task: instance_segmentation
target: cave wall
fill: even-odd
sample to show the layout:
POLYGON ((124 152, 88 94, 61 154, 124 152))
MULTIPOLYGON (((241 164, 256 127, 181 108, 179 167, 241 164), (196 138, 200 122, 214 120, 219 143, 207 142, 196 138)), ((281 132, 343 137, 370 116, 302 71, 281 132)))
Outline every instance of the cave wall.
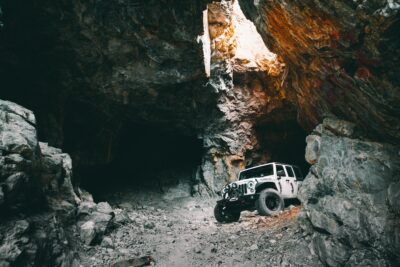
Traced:
POLYGON ((158 124, 191 135, 196 135, 198 130, 210 119, 202 114, 216 112, 213 93, 204 88, 206 78, 202 45, 197 39, 203 32, 203 11, 206 7, 202 1, 193 1, 182 3, 178 1, 73 1, 54 2, 37 0, 27 2, 3 1, 4 27, 1 32, 1 41, 2 66, 0 72, 3 88, 1 97, 18 102, 34 110, 38 119, 40 137, 53 145, 64 147, 71 155, 77 165, 91 165, 108 163, 113 157, 113 148, 118 140, 119 130, 125 123, 138 122, 158 124))
POLYGON ((300 190, 300 197, 304 206, 305 213, 301 221, 303 227, 311 237, 311 247, 322 263, 328 266, 397 266, 400 262, 400 225, 399 208, 400 164, 399 147, 386 143, 381 143, 365 140, 359 135, 360 131, 354 123, 333 119, 325 119, 307 138, 306 159, 312 166, 300 190))
MULTIPOLYGON (((61 147, 72 156, 76 170, 110 164, 116 157, 119 143, 124 142, 121 130, 131 123, 152 125, 194 138, 201 138, 205 150, 203 160, 196 179, 205 183, 207 188, 197 190, 211 192, 219 190, 226 181, 234 179, 238 171, 250 163, 254 164, 262 162, 253 160, 253 155, 261 149, 253 128, 273 110, 282 108, 286 100, 285 91, 278 88, 275 83, 280 83, 284 65, 277 55, 267 49, 253 24, 245 18, 237 2, 227 1, 214 2, 207 5, 207 1, 191 1, 183 4, 179 1, 95 1, 55 2, 40 0, 32 0, 24 5, 17 1, 4 1, 4 27, 1 32, 2 40, 0 50, 3 62, 0 73, 4 86, 1 97, 15 101, 33 110, 37 116, 40 138, 55 146, 61 147)), ((84 175, 75 175, 75 181, 84 175)))

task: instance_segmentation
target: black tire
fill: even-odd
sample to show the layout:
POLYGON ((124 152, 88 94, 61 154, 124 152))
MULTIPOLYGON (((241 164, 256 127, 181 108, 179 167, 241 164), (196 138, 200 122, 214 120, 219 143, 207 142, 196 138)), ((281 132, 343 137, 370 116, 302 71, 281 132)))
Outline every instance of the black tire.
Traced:
POLYGON ((259 214, 265 216, 269 216, 278 214, 280 211, 284 209, 284 201, 283 199, 277 190, 270 188, 266 189, 265 189, 260 192, 258 200, 256 202, 256 207, 258 211, 259 214))
POLYGON ((227 223, 236 222, 239 220, 240 216, 240 212, 233 212, 228 210, 224 205, 217 203, 214 209, 214 216, 219 223, 227 223))

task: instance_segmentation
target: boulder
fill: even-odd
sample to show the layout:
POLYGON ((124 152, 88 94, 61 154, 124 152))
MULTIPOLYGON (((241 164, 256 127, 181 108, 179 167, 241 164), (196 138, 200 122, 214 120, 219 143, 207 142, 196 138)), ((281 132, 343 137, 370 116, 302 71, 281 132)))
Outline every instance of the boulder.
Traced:
POLYGON ((80 226, 80 235, 82 240, 86 245, 90 245, 94 240, 96 236, 95 222, 93 221, 88 221, 86 222, 80 226))
POLYGON ((80 235, 83 242, 87 245, 92 245, 101 242, 104 234, 108 232, 115 223, 115 215, 113 210, 110 205, 106 202, 101 202, 97 204, 89 200, 93 199, 87 195, 90 195, 86 192, 86 200, 81 202, 78 208, 78 212, 79 218, 78 225, 80 225, 80 235))

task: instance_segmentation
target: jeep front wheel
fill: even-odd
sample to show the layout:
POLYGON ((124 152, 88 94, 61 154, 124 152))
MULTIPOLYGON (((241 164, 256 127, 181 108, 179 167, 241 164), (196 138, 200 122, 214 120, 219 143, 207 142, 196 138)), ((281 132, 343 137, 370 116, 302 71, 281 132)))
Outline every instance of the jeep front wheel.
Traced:
POLYGON ((260 192, 258 200, 256 202, 256 207, 260 215, 265 215, 263 216, 270 215, 274 215, 280 212, 284 207, 284 202, 279 192, 274 189, 268 188, 269 189, 265 189, 260 192))
POLYGON ((235 222, 239 220, 240 216, 240 212, 234 212, 230 211, 223 205, 219 203, 218 202, 214 209, 214 216, 219 223, 226 223, 235 222))

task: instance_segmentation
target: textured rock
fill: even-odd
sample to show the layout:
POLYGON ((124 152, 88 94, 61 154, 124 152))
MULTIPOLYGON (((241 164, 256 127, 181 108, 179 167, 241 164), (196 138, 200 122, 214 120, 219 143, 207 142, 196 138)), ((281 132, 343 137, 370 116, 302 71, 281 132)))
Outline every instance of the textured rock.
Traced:
POLYGON ((40 152, 35 125, 35 119, 32 112, 22 107, 11 102, 0 100, 0 171, 0 187, 2 188, 0 205, 0 209, 11 210, 15 212, 21 209, 28 207, 38 201, 39 195, 37 178, 33 177, 40 163, 40 152))
POLYGON ((68 246, 72 237, 74 216, 75 216, 77 198, 71 184, 72 169, 70 157, 59 150, 37 141, 35 118, 32 112, 14 103, 0 100, 0 185, 1 189, 0 196, 0 209, 2 214, 0 225, 0 266, 72 266, 74 255, 68 246))
POLYGON ((313 153, 308 153, 308 161, 313 164, 300 190, 300 194, 308 219, 311 223, 313 236, 312 243, 316 253, 324 264, 331 266, 363 266, 368 263, 377 266, 396 266, 400 263, 399 244, 399 225, 397 191, 400 175, 400 162, 399 147, 387 144, 357 139, 357 136, 349 137, 349 129, 353 129, 353 124, 330 119, 323 122, 307 139, 307 150, 313 147, 313 153), (314 144, 318 139, 318 147, 314 144))
POLYGON ((80 226, 80 234, 81 238, 86 245, 90 245, 92 243, 96 236, 95 223, 92 221, 88 221, 86 222, 80 226))
POLYGON ((55 211, 59 214, 63 214, 67 217, 74 217, 76 210, 76 204, 80 201, 74 191, 72 184, 72 162, 70 156, 59 149, 51 147, 44 143, 40 142, 39 144, 42 156, 42 160, 41 173, 40 177, 43 193, 46 197, 51 209, 55 211))

